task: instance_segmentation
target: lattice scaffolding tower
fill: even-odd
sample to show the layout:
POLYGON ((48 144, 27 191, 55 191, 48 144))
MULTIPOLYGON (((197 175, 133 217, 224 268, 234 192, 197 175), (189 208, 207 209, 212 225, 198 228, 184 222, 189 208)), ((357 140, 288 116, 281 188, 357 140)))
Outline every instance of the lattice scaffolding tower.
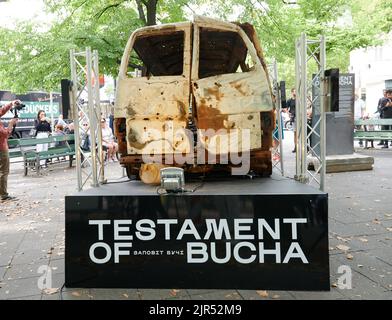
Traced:
POLYGON ((85 51, 80 52, 70 51, 71 73, 71 106, 74 119, 75 150, 76 156, 77 182, 77 187, 79 191, 83 189, 88 181, 91 181, 91 186, 97 187, 105 181, 104 174, 104 162, 102 148, 102 131, 100 125, 101 115, 99 85, 99 77, 98 54, 97 50, 92 51, 87 47, 85 51), (90 139, 90 148, 86 149, 82 144, 86 139, 90 139))

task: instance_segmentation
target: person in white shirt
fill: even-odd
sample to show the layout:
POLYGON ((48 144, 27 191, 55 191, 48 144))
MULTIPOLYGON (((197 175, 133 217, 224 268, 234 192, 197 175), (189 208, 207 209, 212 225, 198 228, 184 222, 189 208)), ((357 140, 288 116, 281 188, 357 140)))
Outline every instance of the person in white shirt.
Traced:
POLYGON ((358 97, 360 96, 356 95, 355 94, 354 111, 354 120, 364 119, 362 118, 364 117, 366 110, 366 105, 364 100, 358 97))
MULTIPOLYGON (((366 111, 366 105, 364 100, 362 100, 356 93, 355 97, 354 106, 354 121, 357 120, 363 119, 366 111)), ((359 140, 359 144, 362 148, 363 144, 363 140, 359 140)), ((362 130, 362 126, 356 126, 356 129, 360 130, 361 128, 362 130)))
POLYGON ((113 132, 112 132, 111 128, 107 125, 106 121, 103 117, 101 120, 102 138, 102 143, 103 147, 107 150, 107 158, 108 162, 111 161, 116 162, 116 154, 118 151, 118 145, 114 140, 113 132))

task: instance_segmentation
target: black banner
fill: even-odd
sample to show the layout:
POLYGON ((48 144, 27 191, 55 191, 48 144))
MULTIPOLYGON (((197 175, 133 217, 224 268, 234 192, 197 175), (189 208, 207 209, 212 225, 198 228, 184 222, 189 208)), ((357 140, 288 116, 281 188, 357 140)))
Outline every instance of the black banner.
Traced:
POLYGON ((102 196, 98 195, 66 196, 66 223, 65 274, 67 287, 169 288, 258 289, 285 290, 329 290, 327 194, 321 193, 310 194, 200 195, 166 195, 102 196))

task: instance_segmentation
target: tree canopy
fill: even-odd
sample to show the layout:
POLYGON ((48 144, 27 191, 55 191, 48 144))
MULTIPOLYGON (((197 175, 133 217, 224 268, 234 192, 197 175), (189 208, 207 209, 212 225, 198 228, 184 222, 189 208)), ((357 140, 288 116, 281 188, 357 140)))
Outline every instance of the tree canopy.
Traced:
POLYGON ((388 0, 367 1, 363 0, 267 0, 263 1, 259 0, 45 0, 46 11, 55 17, 50 23, 23 22, 18 24, 14 29, 0 28, 0 88, 20 93, 31 90, 59 90, 60 79, 70 77, 69 49, 81 50, 88 46, 99 51, 100 69, 102 73, 116 77, 125 45, 132 31, 139 27, 161 23, 184 21, 193 13, 209 15, 225 20, 235 20, 252 23, 255 27, 268 60, 277 59, 280 77, 287 80, 290 85, 294 82, 294 43, 303 31, 311 38, 318 38, 322 33, 327 38, 327 63, 329 67, 339 67, 343 72, 347 70, 349 59, 349 52, 353 49, 381 43, 380 35, 390 32, 392 27, 392 3, 388 0))

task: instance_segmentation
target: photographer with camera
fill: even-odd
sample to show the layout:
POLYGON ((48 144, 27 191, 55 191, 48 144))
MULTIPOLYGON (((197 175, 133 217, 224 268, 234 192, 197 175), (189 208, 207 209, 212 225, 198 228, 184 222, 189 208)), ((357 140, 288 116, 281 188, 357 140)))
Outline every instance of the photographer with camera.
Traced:
MULTIPOLYGON (((15 117, 9 121, 7 129, 6 129, 0 121, 0 197, 1 201, 10 200, 16 199, 8 195, 7 188, 7 183, 9 172, 9 164, 8 142, 8 138, 12 132, 19 118, 15 117)), ((17 109, 21 104, 20 100, 15 100, 1 107, 0 108, 0 117, 6 114, 9 110, 13 109, 17 109)))

